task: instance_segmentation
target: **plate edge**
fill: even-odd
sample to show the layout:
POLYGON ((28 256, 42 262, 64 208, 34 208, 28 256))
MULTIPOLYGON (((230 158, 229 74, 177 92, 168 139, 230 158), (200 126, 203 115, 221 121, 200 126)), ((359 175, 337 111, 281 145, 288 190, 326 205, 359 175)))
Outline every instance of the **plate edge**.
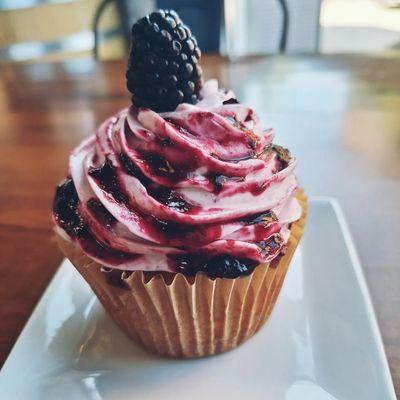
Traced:
POLYGON ((336 216, 340 226, 349 255, 352 264, 363 296, 365 300, 372 329, 377 343, 379 356, 381 357, 384 370, 384 376, 392 398, 392 400, 397 400, 393 382, 383 341, 371 296, 359 256, 355 246, 353 238, 343 209, 339 202, 335 197, 323 196, 310 196, 310 202, 324 202, 329 204, 332 208, 336 216))
POLYGON ((32 317, 38 310, 50 295, 51 292, 56 281, 60 280, 62 276, 66 273, 68 260, 65 258, 63 258, 52 278, 51 278, 44 291, 38 300, 26 321, 21 330, 8 355, 5 361, 0 370, 0 378, 2 377, 7 368, 14 350, 25 335, 28 326, 31 321, 32 317))

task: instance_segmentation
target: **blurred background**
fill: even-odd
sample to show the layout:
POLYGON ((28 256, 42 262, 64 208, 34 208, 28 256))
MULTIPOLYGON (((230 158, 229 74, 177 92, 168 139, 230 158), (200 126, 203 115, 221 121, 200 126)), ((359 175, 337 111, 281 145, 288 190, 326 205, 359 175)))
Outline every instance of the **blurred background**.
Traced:
POLYGON ((396 57, 400 52, 400 0, 220 0, 161 0, 157 1, 139 0, 0 0, 0 63, 27 61, 47 61, 86 56, 105 60, 125 57, 129 46, 130 27, 135 20, 155 8, 175 8, 197 37, 201 48, 206 53, 218 53, 227 55, 232 59, 249 55, 273 54, 278 52, 297 53, 386 53, 396 57))

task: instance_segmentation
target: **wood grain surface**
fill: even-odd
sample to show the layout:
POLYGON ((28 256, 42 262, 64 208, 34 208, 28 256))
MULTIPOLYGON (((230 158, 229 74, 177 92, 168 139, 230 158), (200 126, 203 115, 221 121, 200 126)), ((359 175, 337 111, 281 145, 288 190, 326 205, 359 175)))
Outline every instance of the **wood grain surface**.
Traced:
MULTIPOLYGON (((234 89, 240 100, 252 106, 260 116, 265 127, 274 126, 277 132, 277 142, 288 146, 299 160, 298 175, 308 194, 336 196, 343 206, 364 268, 381 329, 397 394, 400 394, 400 93, 400 59, 354 56, 310 56, 255 58, 231 64, 223 58, 208 56, 202 63, 207 77, 217 77, 225 87, 234 89)), ((8 65, 0 67, 0 352, 0 365, 4 362, 24 324, 63 257, 52 241, 51 206, 55 185, 65 176, 69 151, 96 128, 101 120, 129 104, 129 96, 125 89, 124 61, 96 63, 90 60, 75 60, 57 64, 8 65)))

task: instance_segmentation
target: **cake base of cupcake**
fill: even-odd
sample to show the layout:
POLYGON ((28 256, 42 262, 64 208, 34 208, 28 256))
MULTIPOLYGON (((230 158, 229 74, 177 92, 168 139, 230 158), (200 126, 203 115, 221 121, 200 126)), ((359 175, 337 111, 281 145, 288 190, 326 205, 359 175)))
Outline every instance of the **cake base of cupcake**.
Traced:
POLYGON ((58 245, 88 283, 102 304, 109 316, 119 325, 121 329, 139 345, 144 347, 150 351, 163 356, 184 358, 208 356, 224 352, 236 347, 254 335, 266 321, 274 306, 282 286, 289 265, 295 250, 303 233, 307 210, 307 199, 303 191, 299 191, 297 197, 303 210, 301 219, 292 224, 290 237, 285 254, 267 264, 260 264, 250 275, 234 279, 220 278, 212 279, 203 274, 198 274, 194 277, 188 277, 180 273, 149 273, 138 271, 128 274, 120 273, 117 281, 113 281, 103 267, 86 256, 72 243, 57 235, 58 245))

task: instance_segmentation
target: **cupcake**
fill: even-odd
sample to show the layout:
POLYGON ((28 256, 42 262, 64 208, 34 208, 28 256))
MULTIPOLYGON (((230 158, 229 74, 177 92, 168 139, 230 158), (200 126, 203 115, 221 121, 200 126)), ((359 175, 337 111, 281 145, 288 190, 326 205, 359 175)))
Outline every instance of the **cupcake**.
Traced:
POLYGON ((274 131, 270 129, 263 131, 253 110, 239 102, 231 91, 221 90, 215 80, 203 82, 199 65, 200 53, 196 40, 174 11, 159 10, 141 19, 132 27, 132 44, 127 73, 127 85, 132 94, 132 104, 107 120, 70 154, 68 177, 57 187, 53 210, 56 236, 60 247, 92 289, 111 318, 138 344, 157 354, 173 357, 198 357, 220 353, 238 346, 260 329, 273 309, 293 254, 302 235, 308 202, 294 174, 295 160, 288 150, 273 143, 274 131))

